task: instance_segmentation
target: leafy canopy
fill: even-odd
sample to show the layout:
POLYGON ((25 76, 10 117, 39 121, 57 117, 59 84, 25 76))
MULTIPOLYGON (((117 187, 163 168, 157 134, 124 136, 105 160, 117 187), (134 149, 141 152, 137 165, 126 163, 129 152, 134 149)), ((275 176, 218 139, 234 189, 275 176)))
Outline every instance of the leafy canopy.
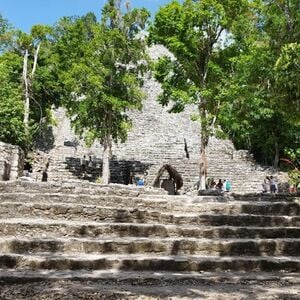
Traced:
POLYGON ((7 143, 16 144, 24 147, 26 142, 23 123, 23 109, 22 90, 20 85, 18 81, 18 69, 20 69, 20 57, 12 53, 7 53, 7 54, 0 56, 0 79, 1 83, 0 88, 0 140, 7 143))
POLYGON ((80 18, 64 18, 57 24, 54 35, 59 71, 59 78, 65 87, 64 102, 72 118, 72 123, 77 133, 85 136, 87 141, 91 143, 97 139, 101 141, 109 135, 115 140, 125 140, 130 121, 125 111, 131 108, 141 108, 141 102, 143 95, 140 88, 142 82, 140 74, 147 69, 144 62, 146 58, 144 41, 136 37, 137 33, 144 28, 148 15, 148 11, 135 9, 122 15, 112 0, 103 8, 102 21, 98 22, 92 13, 80 18))
POLYGON ((256 1, 251 4, 251 18, 247 18, 243 24, 232 32, 234 36, 233 43, 229 46, 237 55, 230 60, 228 76, 229 80, 223 82, 224 89, 220 96, 223 100, 219 116, 220 123, 223 129, 239 148, 249 148, 259 160, 267 164, 273 163, 276 167, 280 157, 285 157, 287 153, 292 153, 298 149, 300 144, 299 135, 299 121, 300 117, 299 92, 299 45, 296 41, 300 30, 299 25, 299 19, 300 13, 294 10, 296 1, 256 1))

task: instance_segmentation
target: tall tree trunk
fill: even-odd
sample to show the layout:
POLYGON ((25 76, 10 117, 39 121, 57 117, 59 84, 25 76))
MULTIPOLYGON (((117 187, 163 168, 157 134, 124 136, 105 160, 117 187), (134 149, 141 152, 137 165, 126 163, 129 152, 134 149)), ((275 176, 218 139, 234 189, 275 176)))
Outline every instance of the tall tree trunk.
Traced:
POLYGON ((41 44, 40 42, 37 46, 37 48, 35 50, 34 57, 34 61, 32 70, 31 75, 31 79, 33 79, 36 69, 37 65, 39 51, 40 51, 41 44))
POLYGON ((24 55, 23 64, 23 75, 24 91, 24 95, 25 99, 24 104, 24 117, 23 121, 26 138, 28 139, 29 135, 29 111, 30 107, 29 88, 28 68, 28 52, 27 48, 24 55))
POLYGON ((206 147, 208 143, 208 133, 205 104, 202 104, 199 108, 200 115, 201 121, 201 131, 200 150, 199 171, 199 185, 198 189, 201 190, 206 190, 207 166, 206 147))
POLYGON ((109 184, 110 180, 110 167, 109 169, 111 155, 111 151, 112 145, 111 137, 109 134, 104 138, 103 145, 104 149, 103 152, 103 156, 102 175, 102 179, 104 184, 109 184))
POLYGON ((199 165, 200 169, 199 180, 199 190, 205 190, 206 188, 207 167, 206 149, 206 145, 205 145, 202 137, 201 136, 200 154, 200 160, 199 165))
POLYGON ((23 72, 22 77, 23 75, 24 93, 24 98, 25 96, 24 105, 24 117, 23 122, 25 131, 25 135, 28 142, 29 138, 29 123, 30 103, 30 88, 37 66, 38 56, 40 49, 41 43, 39 43, 36 49, 34 54, 34 58, 32 70, 30 76, 28 73, 28 55, 29 57, 28 49, 25 50, 25 52, 23 60, 23 72))
MULTIPOLYGON (((207 166, 206 147, 208 143, 209 137, 209 128, 207 116, 206 101, 201 95, 198 95, 198 100, 199 106, 198 106, 200 118, 201 126, 201 134, 200 149, 199 172, 199 185, 198 190, 205 190, 206 188, 207 170, 207 166)), ((206 85, 206 83, 208 72, 208 65, 212 52, 213 46, 217 41, 221 34, 223 30, 221 28, 214 38, 210 42, 209 40, 206 49, 204 63, 199 65, 200 69, 200 85, 203 89, 206 85)), ((213 126, 216 120, 215 118, 212 122, 211 126, 213 126)))

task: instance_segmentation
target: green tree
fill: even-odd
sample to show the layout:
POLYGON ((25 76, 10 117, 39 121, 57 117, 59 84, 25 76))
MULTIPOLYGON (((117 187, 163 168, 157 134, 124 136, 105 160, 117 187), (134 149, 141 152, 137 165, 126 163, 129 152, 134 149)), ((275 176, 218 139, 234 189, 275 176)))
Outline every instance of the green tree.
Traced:
POLYGON ((0 88, 0 140, 7 143, 16 144, 24 148, 26 143, 24 128, 22 119, 24 110, 22 95, 22 90, 18 76, 21 69, 22 60, 19 56, 12 53, 8 53, 0 56, 0 79, 1 83, 0 88))
POLYGON ((237 55, 230 60, 228 76, 229 80, 223 81, 223 93, 219 95, 223 100, 220 110, 219 119, 223 129, 238 147, 249 148, 261 162, 278 166, 279 158, 285 155, 286 149, 295 149, 299 148, 299 99, 299 47, 296 41, 299 36, 299 10, 294 10, 297 1, 256 1, 251 4, 252 17, 245 19, 241 26, 235 28, 232 32, 234 37, 230 46, 237 55))
POLYGON ((207 170, 206 149, 211 131, 214 126, 219 109, 220 103, 217 96, 222 88, 220 83, 226 74, 223 69, 226 65, 226 57, 228 53, 225 51, 226 45, 224 41, 225 36, 229 34, 231 29, 242 21, 248 10, 248 2, 241 0, 229 0, 225 1, 211 0, 196 1, 186 0, 181 4, 177 1, 173 1, 160 9, 155 17, 154 22, 150 29, 149 41, 159 43, 167 47, 175 56, 175 60, 165 57, 159 60, 156 66, 156 77, 162 85, 163 92, 159 99, 162 104, 166 104, 173 100, 174 106, 171 111, 177 112, 183 110, 187 103, 197 104, 201 127, 200 158, 200 189, 205 189, 207 170))
POLYGON ((30 109, 30 101, 34 99, 33 85, 35 74, 37 69, 41 46, 42 42, 46 42, 46 37, 50 32, 50 28, 47 26, 40 25, 36 25, 32 27, 30 35, 19 31, 16 32, 14 44, 15 49, 13 49, 23 57, 23 63, 22 78, 24 98, 24 117, 23 121, 25 130, 25 135, 27 136, 28 144, 30 144, 30 127, 29 123, 30 109))
POLYGON ((0 60, 0 83, 1 81, 0 90, 0 140, 4 142, 16 144, 24 147, 25 141, 24 129, 22 121, 23 109, 22 90, 19 84, 19 76, 21 69, 21 61, 19 56, 13 53, 4 53, 5 48, 6 49, 11 37, 10 32, 10 27, 7 21, 0 14, 0 53, 1 51, 0 60))
POLYGON ((141 108, 143 95, 140 88, 142 81, 141 73, 146 70, 145 58, 146 58, 144 41, 137 37, 137 33, 143 29, 149 15, 145 9, 137 9, 129 10, 124 13, 121 12, 121 1, 111 1, 104 6, 102 13, 102 21, 98 23, 92 13, 80 18, 65 18, 60 21, 55 31, 56 49, 60 71, 60 78, 64 85, 65 89, 64 99, 66 108, 71 116, 71 122, 77 133, 84 136, 86 141, 90 144, 96 140, 100 141, 104 148, 103 155, 103 169, 102 174, 104 183, 109 183, 110 178, 109 165, 111 154, 112 141, 124 141, 130 126, 130 121, 126 113, 127 109, 141 108))
POLYGON ((275 79, 275 88, 277 93, 278 101, 279 108, 284 112, 285 112, 286 118, 291 118, 295 120, 299 125, 300 121, 300 77, 300 43, 288 43, 282 47, 280 55, 277 60, 274 67, 275 79))
POLYGON ((292 118, 299 123, 300 117, 300 100, 299 85, 300 43, 300 14, 299 1, 295 0, 263 0, 260 8, 261 20, 263 20, 263 31, 268 37, 268 46, 272 54, 273 61, 270 67, 274 76, 272 82, 273 96, 276 103, 285 115, 285 118, 290 119, 292 118))
POLYGON ((3 96, 1 100, 3 109, 2 111, 11 116, 11 124, 2 122, 3 127, 1 132, 7 132, 0 139, 21 146, 27 152, 30 148, 32 144, 32 138, 39 132, 42 124, 46 124, 50 118, 50 105, 58 103, 59 87, 56 74, 53 67, 53 55, 49 39, 50 27, 41 25, 36 25, 32 27, 30 34, 23 33, 19 30, 15 30, 5 23, 0 29, 1 33, 1 38, 2 54, 1 52, 2 80, 3 84, 2 88, 3 96), (20 109, 20 103, 23 103, 23 109, 20 109), (7 93, 10 88, 11 92, 7 93), (19 113, 22 112, 22 117, 19 113))

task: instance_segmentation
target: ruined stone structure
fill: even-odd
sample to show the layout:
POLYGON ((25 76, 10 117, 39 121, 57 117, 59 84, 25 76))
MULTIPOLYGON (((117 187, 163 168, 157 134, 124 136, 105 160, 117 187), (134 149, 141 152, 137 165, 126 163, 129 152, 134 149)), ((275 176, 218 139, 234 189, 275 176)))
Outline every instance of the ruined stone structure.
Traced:
MULTIPOLYGON (((183 191, 187 191, 193 189, 197 183, 199 171, 198 163, 199 157, 199 125, 191 120, 191 115, 197 112, 194 106, 187 107, 183 113, 177 114, 168 114, 168 108, 158 104, 156 100, 161 90, 160 85, 150 76, 145 80, 144 91, 146 96, 143 105, 143 110, 129 112, 133 122, 133 127, 128 136, 128 140, 123 144, 113 144, 113 159, 111 163, 112 182, 128 184, 132 172, 139 174, 147 170, 146 184, 151 184, 158 170, 167 163, 173 166, 182 176, 184 180, 183 191)), ((93 164, 88 179, 94 180, 101 175, 101 166, 102 148, 98 143, 88 149, 80 139, 71 131, 70 120, 66 117, 64 109, 60 108, 54 112, 56 123, 44 140, 47 144, 48 155, 51 161, 49 171, 49 181, 76 180, 81 177, 80 160, 84 155, 93 157, 93 164)), ((232 143, 227 140, 218 140, 212 137, 208 147, 208 176, 217 179, 229 179, 232 183, 233 191, 238 193, 257 192, 261 190, 261 184, 266 175, 270 175, 271 170, 263 168, 256 164, 247 151, 236 151, 232 143)), ((168 53, 162 46, 155 46, 150 49, 150 54, 155 58, 168 53)), ((40 170, 42 165, 37 164, 35 169, 40 170)), ((36 172, 35 177, 39 178, 41 174, 36 172)))
POLYGON ((24 154, 22 150, 17 146, 15 146, 1 142, 0 143, 0 181, 3 180, 14 180, 21 176, 22 176, 23 170, 24 154))
POLYGON ((298 299, 300 287, 300 194, 252 195, 234 197, 206 196, 170 196, 157 189, 119 185, 100 185, 84 183, 62 184, 8 181, 0 183, 0 299, 7 299, 150 299, 251 299, 298 299))
MULTIPOLYGON (((195 189, 198 179, 199 169, 198 165, 199 153, 200 130, 197 122, 191 121, 191 115, 198 111, 192 106, 186 107, 185 111, 179 114, 170 114, 167 107, 163 107, 156 101, 161 89, 159 84, 149 74, 144 85, 145 98, 142 111, 131 111, 129 114, 133 122, 133 126, 125 143, 113 145, 113 158, 110 166, 112 183, 129 184, 131 173, 140 174, 147 172, 146 184, 151 185, 159 169, 165 164, 170 164, 180 173, 184 181, 182 193, 195 189)), ((83 176, 79 161, 84 155, 92 157, 92 166, 84 179, 94 181, 101 175, 102 157, 102 146, 96 143, 90 148, 86 147, 83 142, 76 136, 71 128, 70 123, 63 108, 53 111, 55 123, 38 143, 38 148, 42 151, 37 151, 33 163, 33 178, 41 181, 42 171, 46 163, 50 157, 50 165, 48 169, 48 181, 81 181, 83 176)), ((257 192, 261 190, 261 184, 266 175, 270 175, 274 171, 258 166, 246 150, 236 151, 233 144, 227 140, 219 140, 212 137, 207 149, 208 163, 208 176, 217 179, 227 179, 231 181, 234 193, 257 192)), ((11 179, 15 179, 21 174, 23 162, 18 148, 0 143, 0 180, 7 179, 3 177, 5 166, 9 163, 11 170, 11 179)), ((163 46, 153 46, 149 52, 153 59, 163 55, 170 55, 163 46)), ((282 182, 287 180, 285 173, 281 176, 276 174, 282 182)))

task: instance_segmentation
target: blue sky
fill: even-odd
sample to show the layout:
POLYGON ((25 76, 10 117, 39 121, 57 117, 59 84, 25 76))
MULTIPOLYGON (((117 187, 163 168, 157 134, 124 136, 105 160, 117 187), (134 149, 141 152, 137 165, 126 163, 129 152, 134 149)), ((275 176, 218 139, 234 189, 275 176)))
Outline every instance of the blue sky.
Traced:
MULTIPOLYGON (((99 19, 102 6, 107 1, 103 0, 0 0, 0 12, 4 18, 8 19, 9 23, 15 27, 24 31, 28 32, 33 24, 45 24, 52 25, 60 18, 64 16, 83 15, 88 12, 93 11, 99 19)), ((159 7, 171 1, 172 0, 131 0, 132 7, 145 7, 150 11, 152 16, 157 11, 159 7)))

